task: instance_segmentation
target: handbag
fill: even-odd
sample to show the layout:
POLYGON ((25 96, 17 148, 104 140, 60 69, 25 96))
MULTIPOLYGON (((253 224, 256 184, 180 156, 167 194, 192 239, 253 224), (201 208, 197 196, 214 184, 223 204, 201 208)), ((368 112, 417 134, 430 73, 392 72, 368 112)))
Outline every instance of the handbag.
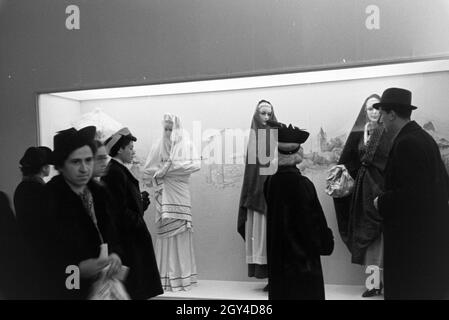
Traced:
POLYGON ((98 281, 93 284, 91 293, 88 300, 131 300, 122 282, 115 278, 107 278, 104 272, 98 281))
MULTIPOLYGON (((91 288, 90 294, 88 298, 90 300, 130 300, 130 297, 125 288, 123 284, 128 272, 128 267, 122 265, 122 270, 117 276, 113 277, 107 277, 107 271, 110 266, 106 266, 102 271, 98 279, 93 284, 91 288)), ((103 243, 100 247, 100 258, 106 258, 108 255, 108 247, 106 243, 103 243)))
POLYGON ((329 170, 329 175, 326 180, 326 184, 325 191, 328 195, 334 198, 341 198, 350 195, 353 191, 355 183, 353 179, 344 165, 336 165, 329 170))

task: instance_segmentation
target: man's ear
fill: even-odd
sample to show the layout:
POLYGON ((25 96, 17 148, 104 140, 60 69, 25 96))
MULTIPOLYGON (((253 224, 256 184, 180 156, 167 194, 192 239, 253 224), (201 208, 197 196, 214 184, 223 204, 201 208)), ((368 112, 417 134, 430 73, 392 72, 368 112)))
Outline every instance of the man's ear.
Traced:
POLYGON ((394 121, 392 120, 395 120, 397 117, 397 115, 395 111, 393 110, 392 110, 389 112, 390 120, 394 121))

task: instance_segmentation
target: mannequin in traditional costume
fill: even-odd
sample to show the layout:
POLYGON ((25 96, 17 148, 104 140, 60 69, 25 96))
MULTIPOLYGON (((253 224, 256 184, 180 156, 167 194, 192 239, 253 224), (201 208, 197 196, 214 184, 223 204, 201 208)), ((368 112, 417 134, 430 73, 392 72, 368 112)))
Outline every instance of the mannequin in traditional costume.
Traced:
MULTIPOLYGON (((352 263, 368 266, 375 266, 383 270, 383 251, 382 218, 373 204, 373 199, 384 190, 384 179, 383 174, 388 158, 388 154, 391 147, 391 140, 382 126, 378 124, 379 112, 373 108, 373 104, 378 103, 381 99, 376 93, 366 98, 345 145, 338 164, 344 165, 355 181, 355 186, 352 194, 344 198, 335 198, 334 201, 340 233, 351 254, 352 263)), ((369 297, 381 294, 382 281, 379 287, 365 291, 362 296, 369 297)))
POLYGON ((297 166, 303 160, 303 151, 300 145, 308 139, 309 133, 295 127, 279 124, 278 135, 278 171, 273 175, 268 177, 265 183, 264 192, 267 204, 267 237, 269 280, 269 300, 323 300, 325 296, 323 276, 320 255, 330 255, 334 247, 333 235, 327 224, 326 219, 313 184, 307 177, 303 176, 297 166))
POLYGON ((156 225, 157 229, 156 254, 163 290, 172 291, 190 290, 192 286, 197 285, 197 271, 195 259, 193 239, 193 226, 189 183, 191 174, 200 170, 201 162, 189 138, 183 131, 179 117, 171 114, 165 114, 163 120, 163 136, 153 147, 146 163, 144 173, 144 178, 149 186, 153 187, 156 207, 156 225))

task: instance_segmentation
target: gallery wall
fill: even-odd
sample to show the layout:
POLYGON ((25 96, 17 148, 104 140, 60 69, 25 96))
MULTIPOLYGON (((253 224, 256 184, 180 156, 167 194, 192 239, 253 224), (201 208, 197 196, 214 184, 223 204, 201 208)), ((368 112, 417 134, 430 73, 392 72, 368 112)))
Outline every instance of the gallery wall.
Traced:
MULTIPOLYGON (((161 119, 164 113, 169 112, 179 115, 185 128, 192 136, 193 122, 201 123, 203 133, 210 129, 220 130, 226 128, 245 130, 249 128, 257 101, 264 98, 272 102, 277 118, 281 121, 294 124, 308 130, 312 134, 304 147, 306 155, 315 152, 321 155, 318 133, 322 128, 329 140, 336 137, 345 137, 351 129, 365 98, 373 93, 381 94, 384 89, 391 86, 409 88, 413 93, 413 104, 419 107, 413 116, 422 125, 432 123, 435 137, 449 141, 449 114, 446 109, 449 104, 449 94, 446 89, 449 84, 449 72, 433 73, 346 81, 244 90, 103 100, 81 101, 72 115, 80 114, 71 121, 98 109, 127 126, 139 138, 135 145, 137 156, 143 165, 150 148, 162 135, 161 119)), ((194 237, 199 277, 203 279, 226 280, 248 280, 245 261, 244 242, 236 231, 238 204, 242 181, 243 165, 227 166, 208 166, 203 162, 202 170, 192 176, 191 185, 194 226, 195 230, 194 237)), ((329 224, 335 234, 336 246, 333 255, 322 259, 326 284, 364 284, 364 268, 350 264, 350 256, 339 235, 332 199, 324 193, 325 180, 331 161, 321 165, 303 167, 303 173, 310 178, 315 185, 329 224)), ((44 123, 59 122, 59 110, 45 104, 43 99, 39 109, 44 123)), ((154 236, 154 207, 150 206, 146 214, 146 223, 154 236)), ((41 136, 46 137, 54 135, 52 127, 42 127, 41 136)), ((236 150, 237 156, 245 150, 236 150)), ((67 116, 60 123, 67 123, 67 116)))

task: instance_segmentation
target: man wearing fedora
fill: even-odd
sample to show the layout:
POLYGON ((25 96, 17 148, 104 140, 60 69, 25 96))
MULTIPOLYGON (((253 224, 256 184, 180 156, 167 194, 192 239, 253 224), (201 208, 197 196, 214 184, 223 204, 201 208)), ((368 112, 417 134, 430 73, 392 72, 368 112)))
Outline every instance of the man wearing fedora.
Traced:
POLYGON ((399 88, 390 88, 385 90, 379 103, 374 104, 374 108, 380 109, 380 120, 386 131, 392 133, 393 142, 385 172, 385 192, 374 200, 374 204, 384 219, 384 281, 385 299, 442 299, 449 298, 449 277, 447 271, 449 267, 449 179, 438 147, 433 138, 414 121, 410 119, 412 110, 418 109, 411 104, 411 91, 399 88))

